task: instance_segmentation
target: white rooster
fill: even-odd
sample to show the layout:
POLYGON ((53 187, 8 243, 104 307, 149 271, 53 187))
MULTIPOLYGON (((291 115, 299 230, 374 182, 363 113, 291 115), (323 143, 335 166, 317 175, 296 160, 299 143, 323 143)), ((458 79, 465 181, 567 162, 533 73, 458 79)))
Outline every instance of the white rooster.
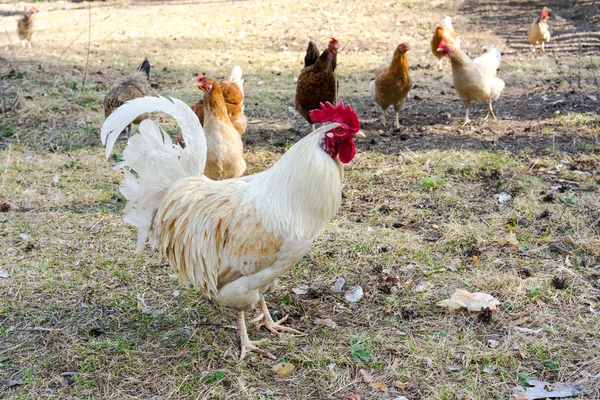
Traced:
POLYGON ((488 101, 489 112, 486 118, 491 114, 494 119, 496 119, 491 102, 498 99, 505 86, 505 82, 501 79, 497 77, 497 70, 501 63, 501 52, 496 48, 491 45, 487 52, 478 58, 471 60, 465 52, 444 39, 440 43, 438 50, 445 56, 449 58, 452 66, 453 82, 455 88, 460 98, 463 102, 466 108, 466 113, 464 125, 470 123, 469 114, 470 105, 474 101, 479 102, 488 101))
POLYGON ((116 110, 104 123, 100 133, 109 155, 119 132, 140 114, 161 111, 177 119, 187 146, 183 149, 152 121, 146 120, 140 124, 140 134, 132 137, 125 148, 122 161, 115 168, 124 168, 125 176, 121 190, 126 199, 125 221, 138 227, 137 252, 144 248, 146 239, 166 257, 181 279, 202 288, 212 299, 236 311, 241 347, 240 360, 251 350, 275 358, 248 338, 243 312, 259 307, 265 327, 273 333, 299 331, 279 325, 282 321, 274 322, 262 295, 276 286, 277 278, 294 266, 305 254, 321 229, 335 214, 340 205, 343 165, 351 161, 356 153, 353 138, 364 137, 356 112, 348 106, 321 105, 321 110, 312 110, 311 117, 318 123, 328 123, 302 139, 289 149, 272 168, 255 175, 218 181, 202 176, 206 160, 206 138, 198 119, 192 110, 180 100, 158 97, 146 97, 128 102, 116 110))

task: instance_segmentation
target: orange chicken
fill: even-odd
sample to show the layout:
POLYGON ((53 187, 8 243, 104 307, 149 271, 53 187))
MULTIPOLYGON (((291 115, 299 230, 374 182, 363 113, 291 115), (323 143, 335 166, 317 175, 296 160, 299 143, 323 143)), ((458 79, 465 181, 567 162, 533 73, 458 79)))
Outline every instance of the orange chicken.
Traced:
POLYGON ((371 81, 370 85, 371 95, 373 99, 381 108, 383 112, 382 122, 385 127, 386 123, 386 111, 390 106, 394 106, 395 116, 395 127, 399 129, 399 113, 403 106, 410 90, 412 87, 412 82, 409 73, 407 53, 409 46, 407 43, 401 43, 395 50, 391 62, 377 71, 375 79, 371 81))

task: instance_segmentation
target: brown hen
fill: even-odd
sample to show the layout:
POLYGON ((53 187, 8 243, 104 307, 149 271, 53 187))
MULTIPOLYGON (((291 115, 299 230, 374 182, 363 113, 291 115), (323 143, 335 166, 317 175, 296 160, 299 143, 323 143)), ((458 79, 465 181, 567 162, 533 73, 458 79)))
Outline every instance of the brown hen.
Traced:
MULTIPOLYGON (((334 38, 332 38, 327 49, 311 65, 307 66, 302 70, 298 79, 296 92, 294 98, 295 108, 311 125, 313 122, 310 116, 310 111, 316 109, 320 109, 320 103, 329 102, 336 105, 337 92, 335 71, 336 63, 336 57, 339 46, 338 41, 334 38)), ((310 62, 313 62, 315 52, 318 52, 314 43, 310 42, 305 59, 305 65, 310 62)))
POLYGON ((31 46, 31 42, 33 34, 34 28, 34 15, 37 11, 36 7, 31 7, 30 9, 25 11, 22 18, 18 22, 18 35, 21 41, 22 48, 25 46, 25 41, 27 41, 29 49, 31 46))

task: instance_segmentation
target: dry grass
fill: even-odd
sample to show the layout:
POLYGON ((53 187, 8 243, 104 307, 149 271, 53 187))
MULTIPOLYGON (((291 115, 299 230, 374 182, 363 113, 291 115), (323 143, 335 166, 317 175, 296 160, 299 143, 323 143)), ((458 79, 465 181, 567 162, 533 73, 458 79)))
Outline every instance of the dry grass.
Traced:
MULTIPOLYGON (((365 384, 358 370, 364 369, 409 399, 505 399, 525 375, 553 382, 575 381, 584 387, 582 398, 600 398, 600 360, 597 349, 600 320, 600 157, 595 77, 599 59, 586 57, 581 90, 577 85, 575 59, 567 54, 538 58, 507 45, 497 26, 481 23, 478 16, 492 11, 485 3, 460 5, 446 2, 279 2, 115 2, 92 4, 92 39, 89 80, 81 91, 87 47, 87 4, 43 3, 32 51, 10 47, 6 35, 0 38, 0 98, 19 99, 17 111, 0 112, 0 203, 10 204, 10 212, 0 212, 0 268, 11 276, 0 279, 0 379, 21 379, 22 386, 0 389, 2 398, 210 399, 333 399, 359 393, 363 399, 391 398, 365 384), (268 299, 273 312, 290 315, 290 325, 306 332, 304 336, 273 337, 264 332, 251 331, 254 338, 267 338, 275 355, 298 366, 289 378, 276 378, 270 370, 274 362, 255 356, 240 364, 232 313, 205 299, 199 291, 179 286, 165 263, 149 250, 134 256, 135 231, 122 221, 123 200, 118 191, 121 174, 112 170, 113 160, 105 161, 98 137, 102 96, 118 77, 134 69, 145 55, 151 59, 156 93, 172 95, 192 103, 199 95, 189 83, 197 71, 223 76, 237 63, 246 71, 247 113, 253 122, 244 137, 250 173, 270 167, 285 149, 307 133, 308 127, 289 107, 308 36, 324 44, 332 34, 348 45, 340 56, 341 94, 357 108, 368 136, 347 172, 344 205, 310 250, 268 299), (506 52, 500 74, 508 85, 497 106, 499 121, 479 121, 483 106, 474 109, 474 127, 460 128, 463 110, 450 86, 450 71, 437 72, 427 47, 432 24, 446 14, 456 15, 455 24, 471 53, 478 54, 483 44, 494 43, 506 52), (414 88, 403 114, 402 132, 384 130, 366 91, 371 74, 398 41, 409 40, 414 88), (488 324, 473 315, 447 312, 434 305, 458 288, 490 293, 503 302, 488 324), (349 306, 340 296, 326 293, 340 276, 374 296, 349 306), (291 292, 297 284, 309 284, 318 294, 306 297, 291 292), (158 315, 138 312, 137 296, 141 294, 158 315), (316 318, 331 318, 339 326, 331 328, 314 324, 316 318), (551 277, 567 278, 566 289, 554 288, 551 277), (521 334, 514 326, 542 330, 536 334, 521 334), (511 193, 510 202, 498 202, 500 192, 511 193), (504 243, 508 234, 515 234, 519 245, 504 243), (397 275, 400 281, 383 282, 382 275, 397 275), (358 348, 369 354, 368 360, 357 359, 358 348)), ((0 22, 11 31, 16 4, 0 4, 0 22)), ((505 27, 520 36, 518 17, 505 27)), ((554 10, 567 19, 569 8, 554 10)), ((499 13, 511 13, 503 2, 499 13)), ((574 27, 568 18, 560 28, 574 27)))

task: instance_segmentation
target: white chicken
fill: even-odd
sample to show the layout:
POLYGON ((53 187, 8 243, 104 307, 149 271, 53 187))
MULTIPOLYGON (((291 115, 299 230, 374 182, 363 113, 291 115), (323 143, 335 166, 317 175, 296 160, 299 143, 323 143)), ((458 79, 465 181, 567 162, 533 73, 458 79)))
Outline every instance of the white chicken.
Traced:
POLYGON ((466 112, 464 126, 470 122, 469 115, 469 111, 472 101, 479 102, 487 101, 488 105, 489 111, 485 118, 487 119, 490 113, 494 119, 496 119, 491 102, 498 99, 505 86, 505 82, 501 79, 497 77, 497 70, 500 66, 502 57, 500 51, 491 45, 487 52, 472 61, 465 52, 459 48, 451 45, 446 39, 441 41, 438 49, 443 55, 449 58, 452 66, 453 82, 455 88, 459 96, 466 108, 466 112))
POLYGON ((127 198, 124 220, 138 228, 137 252, 142 251, 147 240, 165 256, 182 281, 188 281, 204 290, 212 299, 236 311, 242 358, 250 351, 256 351, 268 357, 275 358, 248 338, 244 312, 259 307, 265 327, 273 333, 299 331, 279 325, 283 321, 273 322, 263 296, 276 285, 277 278, 294 266, 305 254, 321 229, 335 214, 340 205, 344 164, 352 160, 356 152, 353 139, 363 136, 357 114, 349 106, 325 104, 310 114, 316 123, 327 123, 292 146, 273 167, 259 174, 215 182, 203 175, 206 158, 206 139, 198 118, 187 105, 176 99, 146 97, 128 102, 111 114, 102 127, 101 138, 108 138, 106 154, 110 154, 114 142, 112 132, 119 132, 140 114, 159 111, 169 114, 177 120, 186 144, 185 149, 174 143, 152 120, 142 121, 139 134, 130 139, 123 153, 123 160, 114 168, 123 168, 126 174, 120 191, 127 198))

